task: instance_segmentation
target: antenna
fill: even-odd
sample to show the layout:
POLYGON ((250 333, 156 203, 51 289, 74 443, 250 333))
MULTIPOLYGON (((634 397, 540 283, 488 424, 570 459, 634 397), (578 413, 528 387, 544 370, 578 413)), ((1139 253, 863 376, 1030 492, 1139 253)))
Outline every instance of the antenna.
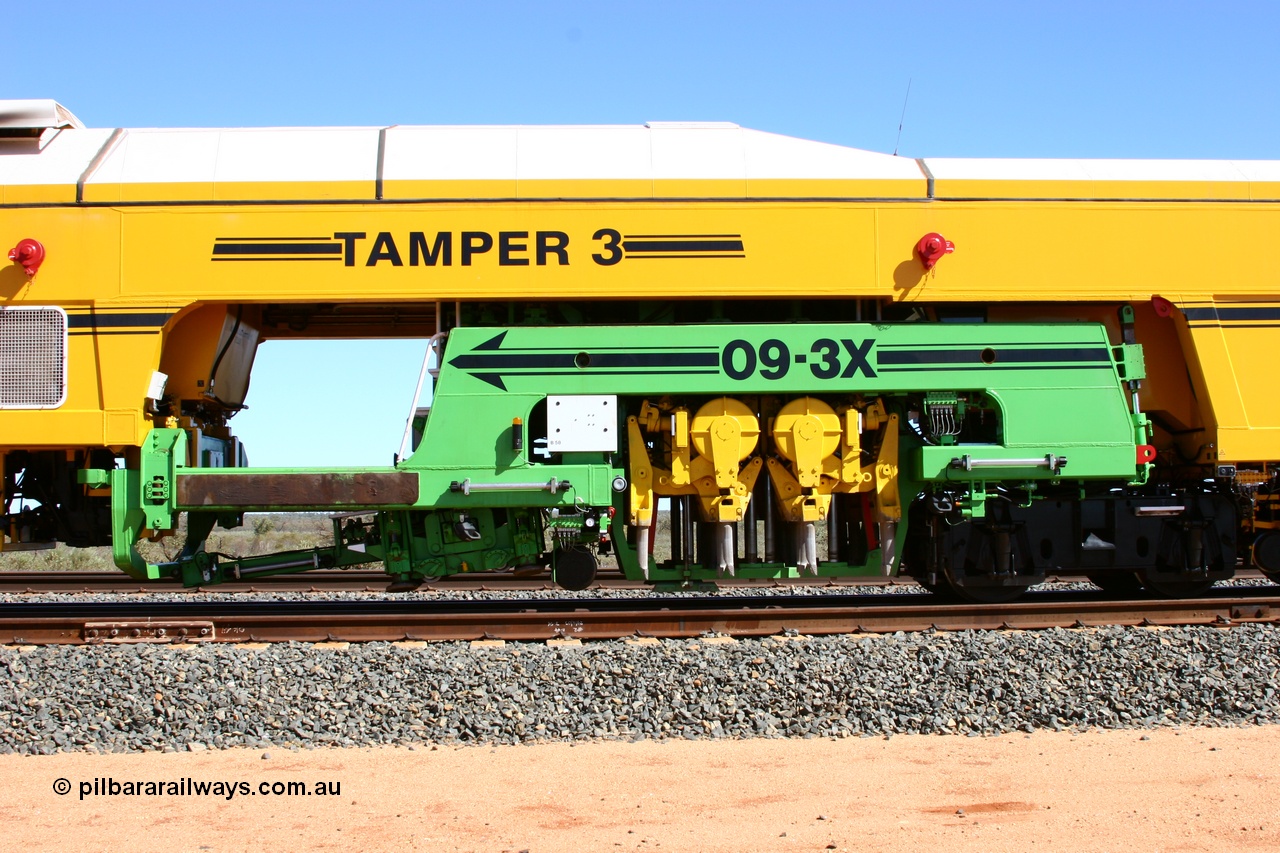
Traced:
POLYGON ((900 119, 897 136, 895 140, 895 147, 893 152, 893 156, 897 156, 904 121, 912 83, 912 78, 909 78, 908 85, 900 119))

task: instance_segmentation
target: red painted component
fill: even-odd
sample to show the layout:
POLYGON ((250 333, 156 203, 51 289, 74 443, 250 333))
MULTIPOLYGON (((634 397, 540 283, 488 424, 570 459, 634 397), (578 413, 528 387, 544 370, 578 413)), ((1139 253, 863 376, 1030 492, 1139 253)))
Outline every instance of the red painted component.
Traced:
POLYGON ((868 494, 860 493, 857 497, 861 505, 864 524, 864 531, 868 550, 876 550, 879 546, 879 527, 874 509, 868 494))
POLYGON ((1157 316, 1161 318, 1168 318, 1172 316, 1174 307, 1170 301, 1159 296, 1153 296, 1151 300, 1153 308, 1157 316))
POLYGON ((925 235, 920 239, 915 248, 921 259, 926 270, 931 270, 943 256, 954 252, 955 248, 954 244, 934 231, 925 235))
POLYGON ((1137 464, 1147 464, 1155 462, 1157 451, 1155 447, 1151 445, 1138 445, 1136 448, 1136 457, 1137 464))
POLYGON ((34 276, 45 258, 45 249, 41 243, 33 239, 22 239, 8 254, 9 259, 21 265, 28 276, 34 276))

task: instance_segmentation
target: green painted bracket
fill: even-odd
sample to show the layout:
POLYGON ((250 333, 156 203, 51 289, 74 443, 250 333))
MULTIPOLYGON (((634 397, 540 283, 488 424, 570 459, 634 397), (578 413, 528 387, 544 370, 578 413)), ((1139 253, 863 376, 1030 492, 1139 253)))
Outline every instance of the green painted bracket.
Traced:
POLYGON ((1139 381, 1146 378, 1145 361, 1142 345, 1138 344, 1123 344, 1114 348, 1119 377, 1126 381, 1139 381))
POLYGON ((111 497, 113 525, 112 550, 114 564, 134 579, 152 581, 174 576, 172 572, 164 567, 146 563, 137 552, 135 546, 147 524, 147 516, 141 505, 140 472, 124 469, 117 469, 110 472, 111 497))
POLYGON ((151 431, 141 449, 139 468, 139 500, 136 505, 142 510, 145 518, 145 527, 155 530, 168 530, 177 527, 176 478, 178 469, 184 467, 187 454, 187 433, 182 429, 158 428, 151 431))

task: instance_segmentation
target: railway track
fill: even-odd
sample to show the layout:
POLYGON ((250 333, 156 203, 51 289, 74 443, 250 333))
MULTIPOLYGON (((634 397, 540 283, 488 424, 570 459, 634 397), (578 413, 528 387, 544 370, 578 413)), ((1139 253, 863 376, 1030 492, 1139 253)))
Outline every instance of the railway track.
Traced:
POLYGON ((76 602, 52 604, 0 604, 0 644, 93 644, 261 642, 616 639, 630 637, 773 636, 975 629, 1033 629, 1111 625, 1231 625, 1280 622, 1280 595, 1270 587, 1224 589, 1204 598, 1183 600, 1115 600, 1102 593, 1037 592, 1015 603, 998 606, 945 603, 932 596, 866 595, 761 596, 563 599, 237 602, 76 602))

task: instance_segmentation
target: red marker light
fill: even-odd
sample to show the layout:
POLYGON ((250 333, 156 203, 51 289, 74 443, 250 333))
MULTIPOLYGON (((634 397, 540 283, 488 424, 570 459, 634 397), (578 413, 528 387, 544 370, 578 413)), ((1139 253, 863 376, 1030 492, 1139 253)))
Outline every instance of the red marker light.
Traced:
POLYGON ((41 243, 33 239, 22 239, 8 254, 9 259, 21 265, 28 276, 34 276, 45 258, 45 249, 41 243))
POLYGON ((915 248, 923 263, 926 270, 931 270, 944 255, 953 253, 955 249, 954 244, 934 231, 923 236, 917 244, 915 248))

